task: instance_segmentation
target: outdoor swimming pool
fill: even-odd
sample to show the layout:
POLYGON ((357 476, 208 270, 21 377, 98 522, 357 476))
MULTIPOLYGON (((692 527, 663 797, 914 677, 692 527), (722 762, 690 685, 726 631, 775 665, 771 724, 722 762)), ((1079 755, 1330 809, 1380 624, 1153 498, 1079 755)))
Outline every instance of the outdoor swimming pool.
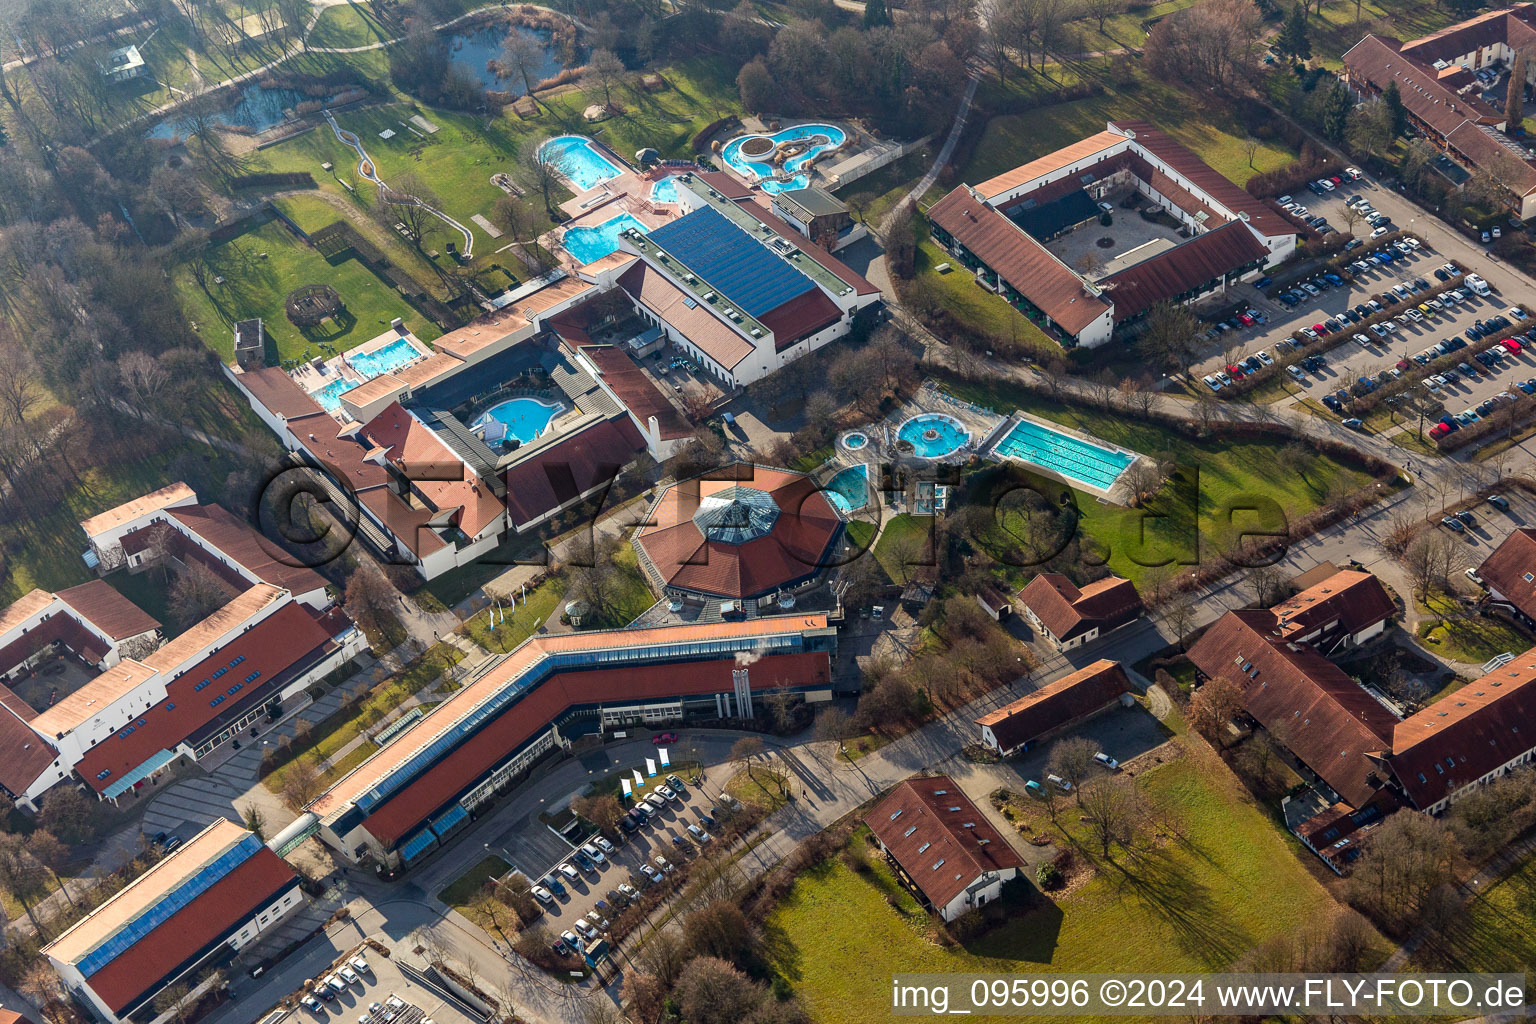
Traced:
POLYGON ((627 229, 633 228, 643 232, 649 231, 645 225, 629 214, 624 214, 593 226, 580 226, 568 229, 563 237, 563 243, 572 256, 582 264, 589 264, 618 250, 618 235, 627 229))
POLYGON ((868 435, 861 431, 850 431, 843 436, 842 443, 845 448, 850 451, 858 451, 863 449, 868 445, 869 441, 868 435))
POLYGON ((369 379, 399 369, 422 354, 407 338, 399 338, 386 345, 369 353, 353 353, 346 356, 346 361, 363 376, 369 379))
POLYGON ((823 135, 827 141, 812 144, 804 151, 785 161, 782 170, 795 176, 784 183, 771 181, 765 182, 762 187, 766 192, 778 192, 806 187, 809 183, 809 175, 795 173, 824 151, 840 146, 846 141, 847 136, 845 131, 832 124, 806 124, 790 127, 768 135, 743 135, 731 140, 722 150, 722 158, 727 164, 750 180, 772 179, 777 171, 771 163, 764 159, 750 160, 740 154, 741 148, 749 139, 767 138, 776 145, 765 156, 770 156, 784 143, 823 135))
POLYGON ((650 190, 649 197, 652 202, 669 203, 677 203, 677 183, 674 176, 669 175, 653 184, 650 190))
POLYGON ((898 439, 912 444, 916 455, 925 458, 939 458, 949 455, 961 448, 970 438, 969 432, 950 416, 934 413, 924 413, 913 417, 902 424, 897 432, 898 439))
POLYGON ((1018 423, 994 449, 996 455, 1015 459, 1051 470, 1069 479, 1103 490, 1111 488, 1118 477, 1136 458, 1132 453, 1113 451, 1026 420, 1018 423))
POLYGON ((508 435, 525 444, 537 439, 547 428, 550 422, 561 409, 560 405, 533 398, 514 398, 498 404, 490 409, 475 421, 471 428, 478 428, 493 420, 503 424, 508 435))
POLYGON ((623 170, 598 151, 590 139, 577 135, 554 137, 540 146, 538 153, 539 159, 553 167, 581 191, 593 188, 602 182, 622 174, 623 170))
POLYGON ((311 395, 322 408, 329 412, 334 411, 339 407, 340 396, 358 386, 357 382, 339 377, 311 395))
POLYGON ((862 509, 868 505, 868 465, 858 464, 844 469, 831 478, 824 493, 833 506, 843 514, 848 514, 862 509))

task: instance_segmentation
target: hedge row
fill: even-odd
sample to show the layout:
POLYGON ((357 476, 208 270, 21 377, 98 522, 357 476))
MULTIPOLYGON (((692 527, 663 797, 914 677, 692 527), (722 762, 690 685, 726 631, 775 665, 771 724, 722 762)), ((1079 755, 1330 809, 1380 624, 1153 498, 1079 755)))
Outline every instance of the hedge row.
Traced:
POLYGON ((229 183, 236 188, 259 187, 294 187, 313 188, 317 186, 309 171, 295 171, 293 172, 267 172, 239 175, 232 177, 229 183))
POLYGON ((1483 440, 1505 430, 1513 430, 1529 424, 1536 416, 1536 401, 1519 401, 1513 406, 1514 412, 1512 419, 1498 414, 1503 411, 1503 406, 1493 415, 1436 439, 1437 449, 1443 452, 1455 451, 1476 441, 1483 440))

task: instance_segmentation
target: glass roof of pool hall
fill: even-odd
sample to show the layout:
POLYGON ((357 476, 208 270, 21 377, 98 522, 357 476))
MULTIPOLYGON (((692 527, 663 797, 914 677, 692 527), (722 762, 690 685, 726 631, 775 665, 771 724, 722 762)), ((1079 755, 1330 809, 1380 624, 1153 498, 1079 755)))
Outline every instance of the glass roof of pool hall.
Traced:
POLYGON ((710 541, 732 544, 742 544, 767 536, 772 530, 780 514, 779 508, 771 495, 761 489, 734 486, 703 498, 692 519, 702 534, 710 541))

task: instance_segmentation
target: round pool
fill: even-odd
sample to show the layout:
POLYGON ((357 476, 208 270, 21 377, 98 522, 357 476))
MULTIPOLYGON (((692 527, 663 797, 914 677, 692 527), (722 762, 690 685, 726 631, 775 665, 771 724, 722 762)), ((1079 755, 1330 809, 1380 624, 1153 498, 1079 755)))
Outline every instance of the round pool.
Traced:
POLYGON ((858 451, 867 447, 869 443, 869 438, 863 431, 851 431, 843 435, 842 442, 844 448, 850 451, 858 451))
POLYGON ((969 432, 953 417, 936 413, 925 413, 910 418, 899 427, 897 434, 898 439, 912 445, 915 455, 924 458, 941 458, 959 450, 970 438, 969 432))
POLYGON ((561 404, 523 396, 499 403, 488 410, 473 423, 472 429, 487 428, 487 442, 492 441, 492 435, 499 432, 501 436, 493 438, 498 441, 513 439, 525 444, 537 439, 546 429, 553 418, 563 408, 561 404), (491 424, 500 424, 499 431, 491 424))

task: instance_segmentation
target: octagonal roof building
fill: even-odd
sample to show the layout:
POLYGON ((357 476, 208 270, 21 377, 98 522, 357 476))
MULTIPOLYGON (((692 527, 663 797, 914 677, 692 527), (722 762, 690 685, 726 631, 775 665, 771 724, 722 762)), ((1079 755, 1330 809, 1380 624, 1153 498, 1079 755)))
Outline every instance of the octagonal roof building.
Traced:
POLYGON ((672 484, 660 492, 633 541, 639 559, 654 587, 670 595, 746 599, 790 589, 814 579, 827 567, 843 521, 814 481, 804 474, 748 464, 737 464, 706 475, 672 484))

